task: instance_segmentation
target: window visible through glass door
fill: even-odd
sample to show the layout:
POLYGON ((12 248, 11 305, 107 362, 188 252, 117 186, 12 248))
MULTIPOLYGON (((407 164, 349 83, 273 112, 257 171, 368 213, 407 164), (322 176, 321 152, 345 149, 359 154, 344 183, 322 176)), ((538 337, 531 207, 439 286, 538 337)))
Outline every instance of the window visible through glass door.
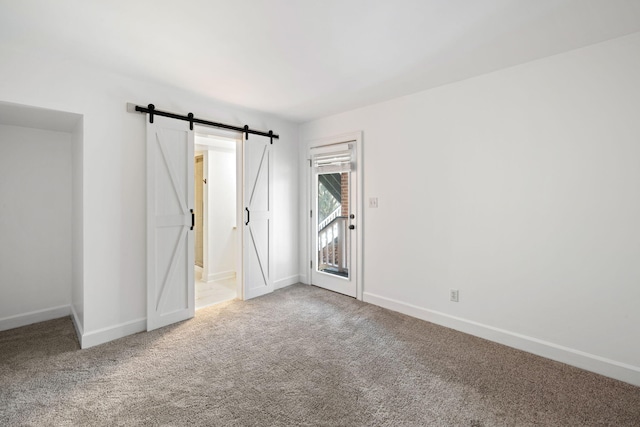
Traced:
POLYGON ((343 277, 349 277, 350 258, 349 207, 349 172, 317 174, 317 265, 318 271, 343 277))

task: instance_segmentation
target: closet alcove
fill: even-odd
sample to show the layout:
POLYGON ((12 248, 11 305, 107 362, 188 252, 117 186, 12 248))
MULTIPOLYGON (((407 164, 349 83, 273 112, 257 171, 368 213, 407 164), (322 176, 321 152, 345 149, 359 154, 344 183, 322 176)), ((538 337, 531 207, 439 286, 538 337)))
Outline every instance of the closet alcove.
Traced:
POLYGON ((83 116, 79 114, 0 101, 0 330, 6 330, 46 320, 72 315, 77 330, 81 335, 83 323, 83 116))

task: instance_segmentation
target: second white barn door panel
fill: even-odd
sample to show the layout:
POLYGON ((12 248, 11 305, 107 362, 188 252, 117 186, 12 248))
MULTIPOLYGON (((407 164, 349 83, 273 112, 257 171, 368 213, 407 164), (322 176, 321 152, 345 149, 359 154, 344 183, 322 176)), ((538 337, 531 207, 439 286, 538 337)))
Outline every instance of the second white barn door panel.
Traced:
POLYGON ((243 224, 243 299, 250 299, 273 291, 273 246, 274 242, 273 227, 273 175, 274 153, 270 138, 253 134, 243 140, 243 224))

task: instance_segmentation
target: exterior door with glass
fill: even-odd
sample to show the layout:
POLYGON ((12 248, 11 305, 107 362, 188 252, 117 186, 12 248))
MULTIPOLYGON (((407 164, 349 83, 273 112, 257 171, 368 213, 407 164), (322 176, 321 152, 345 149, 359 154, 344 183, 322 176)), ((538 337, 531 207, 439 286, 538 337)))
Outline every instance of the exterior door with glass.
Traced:
POLYGON ((356 264, 357 241, 355 237, 356 221, 358 217, 356 198, 356 168, 355 143, 344 143, 311 148, 311 184, 312 188, 311 231, 312 238, 311 283, 318 286, 353 297, 357 297, 356 264))

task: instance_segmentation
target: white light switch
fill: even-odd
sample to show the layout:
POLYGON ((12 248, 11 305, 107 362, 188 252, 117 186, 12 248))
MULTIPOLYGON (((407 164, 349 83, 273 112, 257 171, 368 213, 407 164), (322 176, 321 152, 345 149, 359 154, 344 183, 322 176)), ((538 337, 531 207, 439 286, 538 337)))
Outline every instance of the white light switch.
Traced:
POLYGON ((376 197, 373 197, 369 198, 369 208, 378 208, 378 198, 376 197))

